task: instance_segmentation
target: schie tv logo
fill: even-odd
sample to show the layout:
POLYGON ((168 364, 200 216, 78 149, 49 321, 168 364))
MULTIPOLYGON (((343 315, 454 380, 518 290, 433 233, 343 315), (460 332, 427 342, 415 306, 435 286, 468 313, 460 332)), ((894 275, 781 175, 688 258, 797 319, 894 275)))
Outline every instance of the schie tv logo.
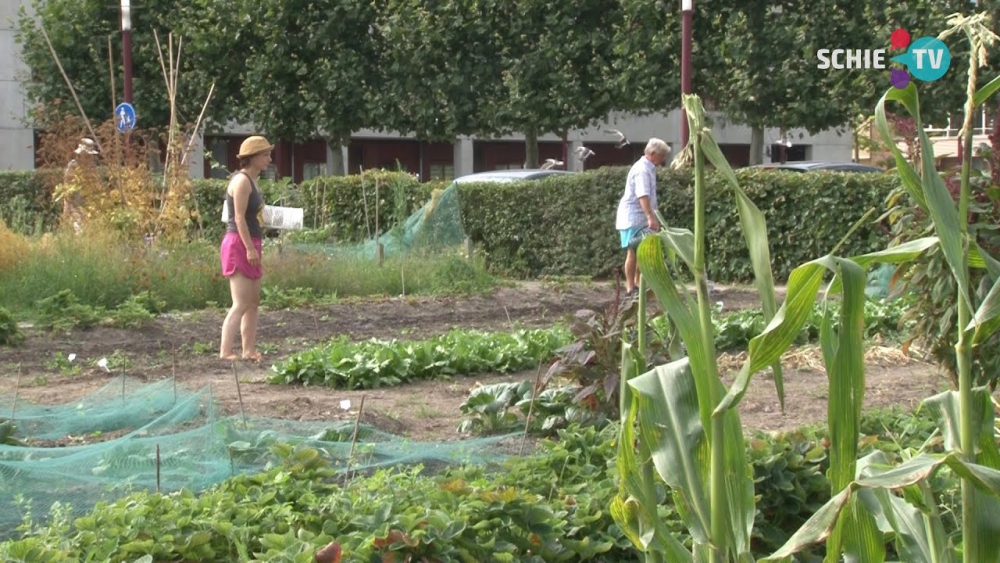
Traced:
MULTIPOLYGON (((912 76, 924 82, 929 82, 941 78, 950 67, 951 57, 948 47, 937 38, 927 36, 919 38, 911 43, 910 35, 905 29, 896 29, 890 36, 892 50, 908 48, 905 53, 892 57, 889 61, 903 64, 906 69, 892 68, 890 74, 890 81, 893 87, 900 89, 907 88, 912 76)), ((876 69, 883 70, 887 68, 885 59, 888 49, 819 49, 816 54, 819 60, 818 69, 876 69)))

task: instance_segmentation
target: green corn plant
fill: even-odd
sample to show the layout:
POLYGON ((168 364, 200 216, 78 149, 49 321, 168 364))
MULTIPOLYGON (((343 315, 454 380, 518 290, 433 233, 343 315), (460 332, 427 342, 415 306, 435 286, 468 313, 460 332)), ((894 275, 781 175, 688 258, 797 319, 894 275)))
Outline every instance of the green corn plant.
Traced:
MULTIPOLYGON (((968 276, 958 277, 965 255, 972 266, 988 268, 1000 280, 999 264, 980 249, 966 239, 954 205, 934 167, 929 141, 922 135, 923 175, 917 175, 897 150, 895 155, 904 184, 939 225, 935 236, 912 241, 886 250, 848 259, 835 256, 840 243, 830 254, 797 267, 789 276, 785 302, 771 315, 767 301, 773 298, 764 218, 742 192, 735 177, 703 123, 703 111, 698 97, 688 96, 682 101, 693 133, 685 154, 695 162, 695 231, 667 228, 639 245, 638 260, 643 282, 648 282, 682 338, 688 356, 647 371, 640 337, 636 348, 622 347, 622 424, 618 461, 622 492, 612 505, 612 515, 648 561, 753 561, 748 547, 754 512, 752 484, 748 481, 741 426, 735 410, 755 373, 779 362, 806 320, 829 273, 823 300, 839 294, 842 305, 836 319, 830 311, 823 315, 820 341, 830 385, 828 413, 832 445, 830 474, 833 498, 767 561, 787 560, 805 547, 826 540, 828 560, 883 561, 886 556, 884 532, 895 538, 897 552, 917 557, 905 560, 948 561, 949 546, 932 511, 925 479, 945 465, 964 479, 964 489, 997 493, 1000 480, 993 458, 1000 460, 992 437, 993 417, 984 391, 967 389, 927 400, 939 414, 947 443, 971 452, 978 445, 980 454, 967 457, 955 452, 942 456, 920 455, 893 469, 874 457, 857 460, 858 434, 865 384, 863 344, 865 269, 870 264, 907 262, 940 243, 966 295, 966 339, 959 343, 959 351, 983 339, 1000 325, 1000 291, 995 287, 973 317, 968 302, 968 276), (718 377, 704 279, 704 162, 706 158, 724 175, 735 196, 769 325, 751 341, 745 363, 728 391, 718 377), (690 534, 690 549, 657 519, 657 487, 654 470, 667 486, 690 534), (696 279, 697 298, 682 294, 664 264, 664 252, 678 256, 696 279), (903 489, 903 499, 890 493, 903 489)), ((985 496, 964 506, 967 535, 961 551, 966 561, 991 561, 1000 554, 1000 546, 991 545, 1000 530, 986 530, 1000 524, 993 497, 985 496)), ((887 100, 901 101, 919 120, 915 86, 890 92, 879 103, 878 126, 888 134, 883 107, 887 100)), ((995 80, 978 92, 970 85, 970 104, 980 104, 1000 87, 995 80)), ((775 371, 776 388, 783 406, 780 369, 775 371)), ((966 162, 963 193, 968 194, 966 162)))
MULTIPOLYGON (((827 561, 839 561, 842 554, 859 561, 885 561, 884 533, 892 536, 898 556, 906 562, 1000 562, 1000 450, 997 446, 993 405, 987 388, 972 388, 971 349, 1000 327, 1000 263, 979 247, 968 231, 972 137, 971 121, 975 109, 1000 90, 1000 76, 977 90, 978 71, 984 62, 987 46, 997 42, 985 13, 967 17, 953 16, 941 38, 964 32, 972 46, 962 142, 965 148, 959 202, 955 203, 934 165, 932 146, 920 119, 919 100, 915 86, 889 90, 876 105, 875 123, 892 150, 904 187, 915 202, 932 219, 934 236, 912 241, 885 252, 853 259, 858 265, 889 258, 899 261, 911 260, 901 249, 919 252, 939 244, 958 289, 959 333, 955 351, 959 373, 959 390, 942 393, 923 401, 938 417, 946 452, 938 455, 920 453, 894 467, 884 454, 876 453, 855 462, 852 474, 840 471, 833 477, 834 495, 781 549, 762 561, 784 561, 805 547, 827 539, 827 561), (961 537, 947 537, 927 480, 945 466, 962 479, 961 537), (886 118, 886 103, 891 101, 901 103, 916 121, 922 155, 919 174, 896 148, 886 118), (995 284, 973 314, 969 267, 986 268, 995 284)), ((821 338, 831 383, 830 412, 831 434, 834 426, 837 378, 836 361, 828 356, 829 338, 821 338)), ((859 413, 862 395, 850 396, 849 409, 859 413)), ((855 441, 856 435, 841 434, 841 439, 855 441)), ((843 447, 834 436, 834 452, 843 447)))
MULTIPOLYGON (((746 455, 741 424, 736 410, 715 411, 728 392, 719 377, 707 285, 705 247, 706 221, 705 159, 725 174, 733 193, 750 254, 766 319, 778 314, 764 216, 740 188, 734 174, 705 125, 704 110, 698 96, 684 96, 683 103, 693 136, 680 158, 694 163, 695 232, 666 226, 656 236, 646 237, 637 250, 640 273, 639 336, 635 346, 624 342, 622 356, 622 422, 618 456, 621 490, 611 506, 612 514, 633 543, 644 554, 646 561, 751 562, 750 540, 755 511, 753 483, 746 455), (652 289, 688 354, 647 371, 644 322, 647 288, 652 289), (691 548, 669 532, 657 514, 658 499, 657 474, 669 488, 676 508, 689 529, 691 548), (668 264, 681 263, 695 276, 696 298, 678 289, 677 276, 668 270, 668 264)), ((782 373, 777 355, 766 365, 773 365, 777 391, 783 407, 782 373)))

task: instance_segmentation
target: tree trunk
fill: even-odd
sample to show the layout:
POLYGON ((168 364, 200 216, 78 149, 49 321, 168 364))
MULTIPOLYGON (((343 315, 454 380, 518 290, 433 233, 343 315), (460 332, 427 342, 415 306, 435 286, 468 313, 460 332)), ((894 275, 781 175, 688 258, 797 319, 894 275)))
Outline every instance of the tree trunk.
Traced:
POLYGON ((764 131, 762 127, 754 126, 751 129, 751 136, 749 160, 749 165, 754 165, 763 164, 764 142, 764 131))
POLYGON ((329 174, 335 176, 342 176, 348 174, 347 167, 348 163, 344 161, 342 148, 346 144, 342 142, 342 136, 336 136, 328 139, 327 144, 332 154, 329 163, 329 174))
POLYGON ((538 140, 537 130, 532 128, 525 133, 525 143, 526 157, 525 168, 530 169, 534 169, 539 167, 538 140))

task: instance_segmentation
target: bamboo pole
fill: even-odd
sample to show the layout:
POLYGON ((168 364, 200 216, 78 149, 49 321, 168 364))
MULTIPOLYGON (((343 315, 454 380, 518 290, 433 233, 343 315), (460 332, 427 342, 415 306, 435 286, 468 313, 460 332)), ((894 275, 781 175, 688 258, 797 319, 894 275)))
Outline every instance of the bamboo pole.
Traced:
POLYGON ((65 81, 76 104, 85 122, 93 140, 97 146, 99 151, 103 153, 104 151, 88 117, 87 116, 71 83, 61 63, 47 34, 43 25, 39 22, 39 28, 43 37, 44 38, 58 68, 65 81))

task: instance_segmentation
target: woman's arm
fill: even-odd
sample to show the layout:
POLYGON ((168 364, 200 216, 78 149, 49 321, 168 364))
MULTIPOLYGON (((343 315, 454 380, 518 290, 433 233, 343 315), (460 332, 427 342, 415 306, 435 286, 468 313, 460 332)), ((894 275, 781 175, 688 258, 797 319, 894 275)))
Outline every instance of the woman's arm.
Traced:
POLYGON ((240 174, 233 178, 228 189, 232 195, 234 204, 234 219, 238 233, 247 251, 247 258, 251 265, 257 266, 260 258, 254 246, 246 221, 246 213, 252 191, 250 182, 246 175, 240 174))

